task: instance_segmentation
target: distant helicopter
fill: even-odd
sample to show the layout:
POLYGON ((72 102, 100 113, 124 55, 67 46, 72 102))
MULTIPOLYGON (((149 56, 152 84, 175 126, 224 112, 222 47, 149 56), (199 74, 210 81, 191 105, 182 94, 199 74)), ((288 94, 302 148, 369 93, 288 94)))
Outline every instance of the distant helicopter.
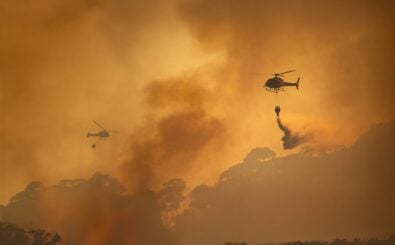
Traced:
POLYGON ((87 137, 91 137, 96 136, 102 138, 106 138, 110 136, 110 133, 109 132, 115 133, 119 133, 119 132, 111 130, 107 130, 97 122, 95 121, 93 121, 96 125, 102 129, 102 130, 96 133, 92 133, 88 132, 87 137))
MULTIPOLYGON (((96 125, 102 129, 102 130, 96 133, 92 133, 88 132, 87 135, 87 137, 98 137, 102 139, 105 139, 109 137, 110 136, 110 132, 113 133, 119 133, 119 132, 111 130, 108 130, 106 129, 97 122, 95 121, 93 121, 96 125)), ((96 144, 92 144, 92 148, 95 148, 96 146, 96 144)))
POLYGON ((284 81, 281 77, 285 76, 283 74, 296 71, 297 70, 290 70, 288 71, 283 72, 279 73, 275 73, 271 75, 275 76, 267 80, 264 86, 266 90, 265 91, 278 93, 278 91, 284 91, 284 88, 282 87, 289 86, 295 86, 298 90, 299 86, 300 76, 295 83, 288 82, 284 81))

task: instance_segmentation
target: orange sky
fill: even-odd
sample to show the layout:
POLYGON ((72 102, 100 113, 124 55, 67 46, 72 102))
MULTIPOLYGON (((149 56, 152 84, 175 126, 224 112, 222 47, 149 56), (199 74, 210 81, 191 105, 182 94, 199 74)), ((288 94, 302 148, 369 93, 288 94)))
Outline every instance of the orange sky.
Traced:
POLYGON ((250 149, 259 146, 268 146, 280 155, 289 154, 280 147, 282 134, 275 122, 274 105, 281 104, 283 120, 295 130, 314 132, 314 147, 323 147, 335 144, 350 144, 373 123, 390 120, 394 114, 394 38, 392 10, 394 4, 390 1, 336 1, 332 2, 304 1, 212 1, 205 0, 187 1, 141 1, 117 2, 107 0, 93 1, 54 2, 47 0, 39 2, 18 0, 0 3, 1 124, 1 203, 6 203, 13 194, 22 189, 33 179, 50 184, 64 178, 89 177, 94 171, 102 171, 118 177, 131 189, 136 188, 135 176, 141 177, 141 184, 155 189, 161 182, 174 177, 181 177, 189 181, 189 187, 202 183, 213 183, 221 171, 240 161, 250 149), (285 78, 294 81, 301 76, 300 91, 291 88, 280 94, 267 94, 261 86, 271 73, 290 69, 298 70, 285 78), (95 141, 86 138, 86 132, 97 130, 92 120, 98 121, 106 127, 121 132, 107 140, 98 142, 96 150, 89 147, 95 141), (148 164, 150 169, 144 170, 143 164, 148 164))

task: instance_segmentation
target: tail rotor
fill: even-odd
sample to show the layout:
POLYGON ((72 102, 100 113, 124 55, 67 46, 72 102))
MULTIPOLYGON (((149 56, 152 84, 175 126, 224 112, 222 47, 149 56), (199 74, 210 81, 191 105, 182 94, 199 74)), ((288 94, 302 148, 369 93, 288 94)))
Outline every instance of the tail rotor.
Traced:
POLYGON ((296 88, 299 89, 299 86, 300 76, 297 80, 296 84, 296 88))

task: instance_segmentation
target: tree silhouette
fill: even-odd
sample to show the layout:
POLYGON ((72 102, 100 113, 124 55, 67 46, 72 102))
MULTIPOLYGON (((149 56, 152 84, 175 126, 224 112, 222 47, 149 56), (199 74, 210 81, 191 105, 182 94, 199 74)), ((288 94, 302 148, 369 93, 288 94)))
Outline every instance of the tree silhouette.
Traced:
POLYGON ((362 240, 355 238, 355 239, 351 241, 344 239, 336 239, 330 242, 322 241, 303 241, 305 242, 299 241, 291 242, 281 243, 281 245, 394 245, 395 243, 395 234, 391 236, 390 235, 389 239, 383 239, 383 240, 375 238, 372 238, 368 240, 362 240))
POLYGON ((0 222, 0 244, 15 245, 55 245, 61 242, 61 237, 57 233, 53 234, 45 232, 43 229, 26 231, 24 229, 20 228, 13 224, 5 222, 0 222))

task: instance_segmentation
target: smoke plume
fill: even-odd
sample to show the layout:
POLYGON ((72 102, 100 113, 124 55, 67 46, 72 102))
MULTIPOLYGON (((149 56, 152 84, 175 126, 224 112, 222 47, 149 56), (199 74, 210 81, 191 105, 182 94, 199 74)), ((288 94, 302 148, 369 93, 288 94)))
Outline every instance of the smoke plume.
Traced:
POLYGON ((194 168, 194 164, 203 152, 221 142, 226 127, 223 121, 217 117, 211 115, 207 106, 213 103, 208 89, 198 84, 202 77, 193 75, 184 75, 177 78, 153 81, 145 87, 145 101, 149 109, 142 126, 136 129, 132 136, 127 158, 121 167, 121 175, 123 182, 127 184, 131 192, 143 189, 154 189, 167 180, 178 177, 182 177, 194 168))

